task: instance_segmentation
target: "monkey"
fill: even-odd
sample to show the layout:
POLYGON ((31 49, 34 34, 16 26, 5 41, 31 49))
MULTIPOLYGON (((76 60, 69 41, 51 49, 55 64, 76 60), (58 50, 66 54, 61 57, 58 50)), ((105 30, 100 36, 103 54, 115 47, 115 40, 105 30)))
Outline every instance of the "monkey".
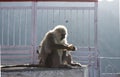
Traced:
POLYGON ((75 46, 71 45, 73 44, 68 44, 67 41, 67 37, 68 33, 67 32, 67 28, 63 25, 59 25, 57 26, 53 29, 47 32, 44 37, 42 41, 41 42, 40 46, 38 50, 39 52, 39 57, 38 55, 39 61, 39 65, 45 67, 62 67, 66 66, 65 67, 69 65, 77 65, 81 66, 78 64, 73 64, 72 61, 70 51, 75 51, 75 46))
POLYGON ((76 49, 76 47, 74 45, 70 44, 68 44, 67 40, 67 36, 68 34, 67 29, 66 27, 62 25, 60 25, 56 26, 53 30, 48 31, 41 42, 41 45, 40 43, 39 48, 37 52, 38 52, 39 56, 38 55, 39 60, 39 64, 31 64, 15 65, 8 65, 0 67, 3 69, 5 68, 20 67, 63 67, 72 68, 74 66, 80 66, 81 68, 81 64, 79 63, 74 63, 72 59, 72 56, 70 52, 73 51, 77 50, 76 49))
MULTIPOLYGON (((64 26, 59 25, 55 27, 54 30, 55 31, 56 31, 58 36, 59 32, 60 34, 58 37, 57 35, 57 40, 55 40, 56 45, 57 44, 68 46, 70 47, 70 45, 73 50, 75 50, 75 47, 71 45, 73 44, 69 45, 67 42, 67 38, 66 40, 68 34, 67 33, 67 28, 64 26), (61 38, 61 39, 60 40, 60 38, 61 38), (73 47, 74 48, 72 48, 72 47, 73 47)), ((58 62, 60 64, 63 64, 63 59, 66 59, 63 57, 63 51, 66 51, 68 49, 57 49, 57 53, 58 53, 60 63, 58 62)), ((65 53, 64 54, 65 54, 69 53, 67 52, 65 53)), ((55 55, 56 56, 57 54, 55 55)), ((53 59, 54 61, 54 58, 53 59)), ((55 63, 54 62, 54 64, 55 64, 55 63)), ((56 58, 56 57, 55 57, 55 58, 56 58)))

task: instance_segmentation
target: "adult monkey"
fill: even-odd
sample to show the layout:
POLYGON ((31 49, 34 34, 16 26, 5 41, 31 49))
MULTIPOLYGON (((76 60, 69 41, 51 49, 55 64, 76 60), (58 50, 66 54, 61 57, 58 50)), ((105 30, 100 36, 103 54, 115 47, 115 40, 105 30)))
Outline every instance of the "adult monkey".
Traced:
POLYGON ((74 63, 76 64, 72 63, 71 54, 70 55, 69 51, 75 51, 75 47, 71 44, 68 44, 67 41, 67 31, 66 27, 62 25, 59 25, 54 28, 54 29, 47 32, 40 45, 39 52, 39 65, 45 67, 73 67, 70 65, 76 65, 80 66, 80 64, 74 63))
POLYGON ((38 50, 39 54, 39 64, 31 64, 15 65, 11 65, 13 66, 9 65, 4 66, 0 67, 3 69, 5 68, 18 67, 41 67, 39 66, 46 67, 67 67, 72 68, 72 66, 82 66, 78 63, 72 63, 72 59, 71 55, 69 51, 75 51, 75 47, 71 44, 68 44, 67 41, 67 30, 65 26, 60 25, 54 28, 55 29, 48 31, 50 32, 47 32, 41 43, 41 45, 40 45, 38 50))

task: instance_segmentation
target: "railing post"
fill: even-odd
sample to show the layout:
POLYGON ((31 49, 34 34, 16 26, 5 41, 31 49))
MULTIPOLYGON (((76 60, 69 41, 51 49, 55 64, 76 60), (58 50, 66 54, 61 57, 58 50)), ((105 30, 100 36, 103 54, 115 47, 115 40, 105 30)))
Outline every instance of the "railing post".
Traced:
POLYGON ((36 33, 36 23, 37 19, 36 21, 37 10, 36 5, 37 7, 36 2, 37 1, 33 1, 32 4, 32 24, 33 28, 32 31, 33 29, 32 36, 32 40, 33 52, 32 50, 33 54, 32 57, 33 55, 32 63, 35 63, 35 59, 36 49, 36 36, 37 38, 36 33))
POLYGON ((2 66, 1 59, 1 55, 2 51, 1 48, 1 44, 0 46, 0 63, 2 66))
POLYGON ((94 12, 94 38, 95 52, 95 57, 96 57, 95 62, 95 66, 94 73, 95 71, 94 76, 95 77, 97 77, 95 76, 100 77, 100 69, 99 62, 99 58, 98 45, 98 18, 97 20, 98 16, 98 2, 95 2, 95 6, 93 7, 95 7, 94 12))

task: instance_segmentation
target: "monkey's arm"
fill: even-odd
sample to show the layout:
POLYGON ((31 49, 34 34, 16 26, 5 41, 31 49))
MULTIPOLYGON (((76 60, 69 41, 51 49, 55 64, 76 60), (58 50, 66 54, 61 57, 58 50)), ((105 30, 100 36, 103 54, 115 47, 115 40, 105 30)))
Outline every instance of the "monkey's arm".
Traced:
POLYGON ((68 47, 68 45, 64 45, 58 44, 55 43, 55 38, 53 34, 48 34, 47 39, 47 46, 48 48, 57 49, 65 49, 70 50, 72 48, 68 47))

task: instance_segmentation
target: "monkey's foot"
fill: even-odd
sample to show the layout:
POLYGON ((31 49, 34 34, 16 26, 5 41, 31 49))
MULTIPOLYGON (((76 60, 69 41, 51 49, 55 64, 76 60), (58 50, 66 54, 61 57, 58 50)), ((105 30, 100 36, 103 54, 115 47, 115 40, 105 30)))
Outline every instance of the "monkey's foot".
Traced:
POLYGON ((62 64, 58 67, 61 68, 67 68, 72 69, 74 67, 72 65, 66 64, 62 64))
POLYGON ((71 63, 72 66, 76 66, 81 67, 83 66, 79 63, 71 63))

